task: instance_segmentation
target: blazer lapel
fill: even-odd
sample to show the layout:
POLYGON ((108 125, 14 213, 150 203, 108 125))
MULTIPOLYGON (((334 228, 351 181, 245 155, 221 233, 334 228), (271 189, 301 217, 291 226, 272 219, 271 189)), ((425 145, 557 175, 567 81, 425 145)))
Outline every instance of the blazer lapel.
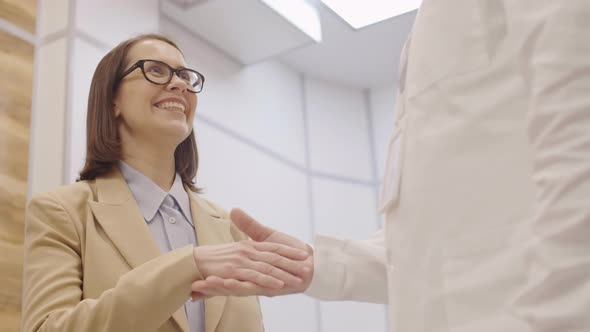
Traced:
MULTIPOLYGON (((233 242, 230 232, 230 221, 224 218, 220 215, 203 199, 186 188, 189 194, 191 203, 191 212, 195 226, 198 245, 213 245, 233 242)), ((205 327, 206 332, 214 332, 218 325, 221 319, 227 299, 227 297, 221 296, 217 296, 205 300, 205 327)))
MULTIPOLYGON (((96 179, 97 201, 88 202, 96 219, 132 269, 160 255, 160 250, 148 227, 136 202, 118 168, 110 173, 96 179)), ((188 321, 183 307, 180 307, 172 316, 183 331, 189 331, 188 321)))

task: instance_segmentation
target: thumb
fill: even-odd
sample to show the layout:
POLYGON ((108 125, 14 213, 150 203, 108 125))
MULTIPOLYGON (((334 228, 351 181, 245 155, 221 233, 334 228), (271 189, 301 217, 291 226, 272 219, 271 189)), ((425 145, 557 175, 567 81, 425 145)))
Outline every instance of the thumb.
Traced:
POLYGON ((271 228, 267 227, 259 223, 253 218, 240 209, 235 208, 230 211, 230 217, 234 224, 244 233, 248 236, 255 241, 260 242, 265 241, 271 234, 276 231, 271 228))

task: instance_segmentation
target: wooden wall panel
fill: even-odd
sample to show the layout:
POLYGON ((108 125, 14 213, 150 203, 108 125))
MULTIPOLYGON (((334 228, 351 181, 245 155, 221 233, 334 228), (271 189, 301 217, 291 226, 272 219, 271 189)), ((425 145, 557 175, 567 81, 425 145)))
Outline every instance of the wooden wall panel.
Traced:
MULTIPOLYGON (((30 117, 31 111, 34 46, 16 38, 0 30, 0 272, 0 331, 18 331, 20 323, 21 291, 24 221, 24 216, 27 188, 28 156, 30 117)), ((6 1, 0 3, 4 5, 6 1)))
POLYGON ((35 33, 37 5, 37 0, 0 0, 0 18, 1 18, 33 34, 35 33))

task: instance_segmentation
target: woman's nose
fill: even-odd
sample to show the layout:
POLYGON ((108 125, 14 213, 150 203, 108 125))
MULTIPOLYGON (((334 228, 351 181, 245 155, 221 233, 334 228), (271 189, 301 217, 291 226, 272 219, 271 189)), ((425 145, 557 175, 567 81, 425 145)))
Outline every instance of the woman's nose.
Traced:
POLYGON ((188 87, 188 83, 180 78, 176 73, 173 73, 171 81, 168 83, 167 88, 168 89, 172 91, 178 90, 183 93, 187 91, 188 87))

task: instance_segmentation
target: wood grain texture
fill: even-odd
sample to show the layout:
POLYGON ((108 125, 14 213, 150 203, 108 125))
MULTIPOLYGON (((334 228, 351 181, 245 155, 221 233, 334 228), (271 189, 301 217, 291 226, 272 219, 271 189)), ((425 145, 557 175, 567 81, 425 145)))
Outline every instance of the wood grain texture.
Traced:
MULTIPOLYGON (((21 291, 24 223, 24 216, 27 188, 29 132, 31 108, 34 53, 33 46, 0 30, 0 254, 0 321, 0 332, 9 331, 18 331, 20 323, 21 291)), ((6 1, 0 3, 5 6, 6 1)))
POLYGON ((35 31, 37 8, 37 0, 0 0, 0 17, 5 20, 35 35, 35 31))

